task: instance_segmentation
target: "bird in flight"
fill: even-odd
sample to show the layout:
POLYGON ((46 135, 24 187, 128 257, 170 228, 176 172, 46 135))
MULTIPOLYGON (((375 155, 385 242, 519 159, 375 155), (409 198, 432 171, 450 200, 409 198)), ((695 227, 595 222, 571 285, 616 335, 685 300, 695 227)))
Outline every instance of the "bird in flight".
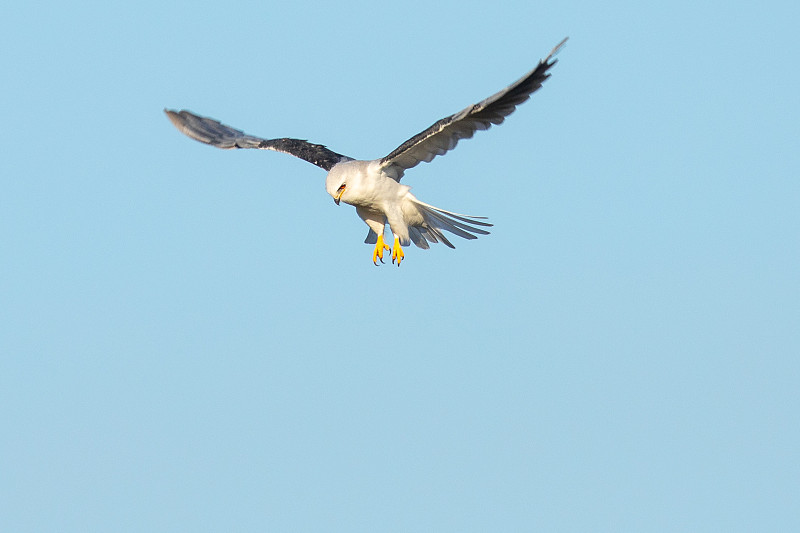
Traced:
POLYGON ((480 102, 440 120, 405 142, 385 157, 374 160, 357 160, 334 152, 324 146, 303 140, 288 138, 265 139, 249 135, 213 119, 196 115, 188 111, 163 110, 179 131, 196 140, 222 149, 249 148, 272 150, 296 156, 327 171, 326 189, 337 205, 343 202, 354 206, 358 215, 370 228, 364 243, 375 245, 372 256, 373 264, 383 263, 384 251, 391 250, 392 263, 400 265, 405 255, 402 247, 414 243, 418 248, 429 249, 429 243, 441 242, 451 248, 455 248, 442 231, 467 239, 490 233, 485 228, 491 226, 485 218, 455 213, 438 208, 418 200, 410 191, 410 187, 400 183, 405 171, 453 149, 460 139, 471 138, 477 130, 486 130, 493 124, 499 124, 534 93, 550 75, 548 71, 557 61, 554 56, 566 42, 566 37, 535 68, 513 84, 480 102), (383 238, 387 222, 393 236, 393 247, 389 247, 383 238))

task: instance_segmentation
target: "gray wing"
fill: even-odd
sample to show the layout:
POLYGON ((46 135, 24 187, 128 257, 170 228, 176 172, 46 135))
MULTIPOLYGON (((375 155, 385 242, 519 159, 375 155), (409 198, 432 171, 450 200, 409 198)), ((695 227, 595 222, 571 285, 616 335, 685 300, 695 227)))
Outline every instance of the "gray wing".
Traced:
POLYGON ((545 59, 541 60, 537 67, 508 87, 484 100, 457 113, 438 121, 425 130, 408 140, 388 155, 380 160, 381 166, 399 181, 405 170, 414 167, 422 161, 429 162, 437 155, 442 155, 455 147, 459 140, 471 138, 477 130, 487 130, 493 124, 499 124, 515 110, 516 106, 526 101, 542 84, 550 75, 547 71, 558 61, 552 58, 567 41, 566 37, 550 53, 545 59))
POLYGON ((338 162, 352 159, 334 152, 322 145, 310 143, 304 140, 288 138, 272 139, 264 139, 247 134, 210 118, 199 116, 185 110, 177 111, 165 109, 165 113, 176 128, 186 135, 196 140, 222 149, 243 148, 266 149, 286 153, 300 158, 328 171, 338 162))

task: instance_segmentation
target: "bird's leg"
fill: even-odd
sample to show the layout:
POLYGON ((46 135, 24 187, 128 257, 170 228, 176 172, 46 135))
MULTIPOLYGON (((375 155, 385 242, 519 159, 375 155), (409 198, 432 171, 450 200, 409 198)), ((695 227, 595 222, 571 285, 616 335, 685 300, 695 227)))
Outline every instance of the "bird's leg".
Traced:
POLYGON ((384 249, 389 251, 390 247, 384 243, 383 235, 379 233, 373 254, 373 262, 377 267, 377 260, 380 260, 383 264, 383 255, 384 249))
POLYGON ((404 257, 404 253, 400 245, 399 238, 398 236, 394 236, 394 244, 392 250, 392 263, 397 262, 397 266, 399 267, 401 262, 404 257))

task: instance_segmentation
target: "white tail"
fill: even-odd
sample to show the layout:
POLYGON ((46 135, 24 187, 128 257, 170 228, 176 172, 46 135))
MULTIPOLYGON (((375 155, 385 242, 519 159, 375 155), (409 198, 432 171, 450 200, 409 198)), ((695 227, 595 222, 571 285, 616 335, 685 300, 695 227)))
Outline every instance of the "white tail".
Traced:
POLYGON ((442 231, 447 231, 465 239, 476 239, 478 235, 488 235, 489 231, 474 226, 491 227, 490 223, 483 221, 487 218, 455 213, 438 208, 415 199, 414 202, 424 217, 424 224, 409 228, 409 236, 416 246, 425 249, 429 248, 429 242, 441 242, 452 249, 456 247, 445 237, 442 231))
MULTIPOLYGON (((447 231, 465 239, 476 239, 478 235, 487 235, 491 232, 474 226, 492 227, 492 223, 484 222, 487 218, 450 212, 422 202, 415 198, 413 202, 423 216, 424 222, 417 226, 408 226, 410 240, 418 247, 424 249, 429 249, 429 243, 441 242, 451 248, 456 248, 444 235, 441 231, 447 231)), ((370 229, 364 243, 374 245, 377 241, 377 234, 370 229)), ((409 244, 405 242, 403 246, 409 244)))

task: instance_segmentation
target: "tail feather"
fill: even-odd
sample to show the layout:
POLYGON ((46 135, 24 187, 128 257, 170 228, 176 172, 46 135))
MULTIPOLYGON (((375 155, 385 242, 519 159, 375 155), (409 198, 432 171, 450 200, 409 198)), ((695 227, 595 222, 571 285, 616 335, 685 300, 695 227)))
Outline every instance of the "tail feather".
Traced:
POLYGON ((409 235, 412 242, 418 247, 422 249, 429 249, 430 247, 425 237, 418 227, 409 227, 409 235))
MULTIPOLYGON (((460 228, 472 233, 483 235, 487 235, 491 233, 483 229, 477 228, 467 224, 448 217, 443 215, 440 211, 436 213, 437 218, 446 220, 445 221, 449 224, 458 228, 460 228)), ((483 223, 489 226, 492 224, 483 223)), ((476 238, 472 236, 468 238, 476 238)))
POLYGON ((369 244, 376 244, 377 242, 377 237, 378 237, 377 233, 370 228, 366 238, 365 239, 364 243, 369 244))
POLYGON ((443 230, 466 239, 476 239, 478 235, 489 235, 487 230, 474 226, 492 227, 490 223, 484 221, 486 217, 478 217, 450 212, 416 200, 415 204, 423 216, 424 222, 415 228, 410 228, 417 230, 409 232, 413 242, 421 248, 428 248, 427 242, 441 242, 452 249, 456 247, 444 236, 443 230), (423 247, 416 240, 417 235, 427 241, 423 247))
POLYGON ((435 225, 439 228, 450 232, 465 239, 476 239, 477 237, 473 234, 458 227, 460 226, 465 227, 467 229, 474 229, 450 219, 450 220, 433 212, 429 212, 427 218, 430 220, 435 221, 435 225))
POLYGON ((420 226, 415 228, 422 236, 423 238, 427 239, 427 242, 435 243, 439 242, 438 238, 434 232, 428 227, 420 226))
POLYGON ((456 248, 444 235, 440 230, 430 225, 427 229, 429 233, 434 236, 434 242, 438 242, 440 241, 447 246, 452 249, 456 248))
POLYGON ((425 206, 442 214, 446 215, 450 217, 470 224, 490 227, 494 226, 492 224, 484 221, 487 217, 464 215, 451 212, 425 204, 425 206))

